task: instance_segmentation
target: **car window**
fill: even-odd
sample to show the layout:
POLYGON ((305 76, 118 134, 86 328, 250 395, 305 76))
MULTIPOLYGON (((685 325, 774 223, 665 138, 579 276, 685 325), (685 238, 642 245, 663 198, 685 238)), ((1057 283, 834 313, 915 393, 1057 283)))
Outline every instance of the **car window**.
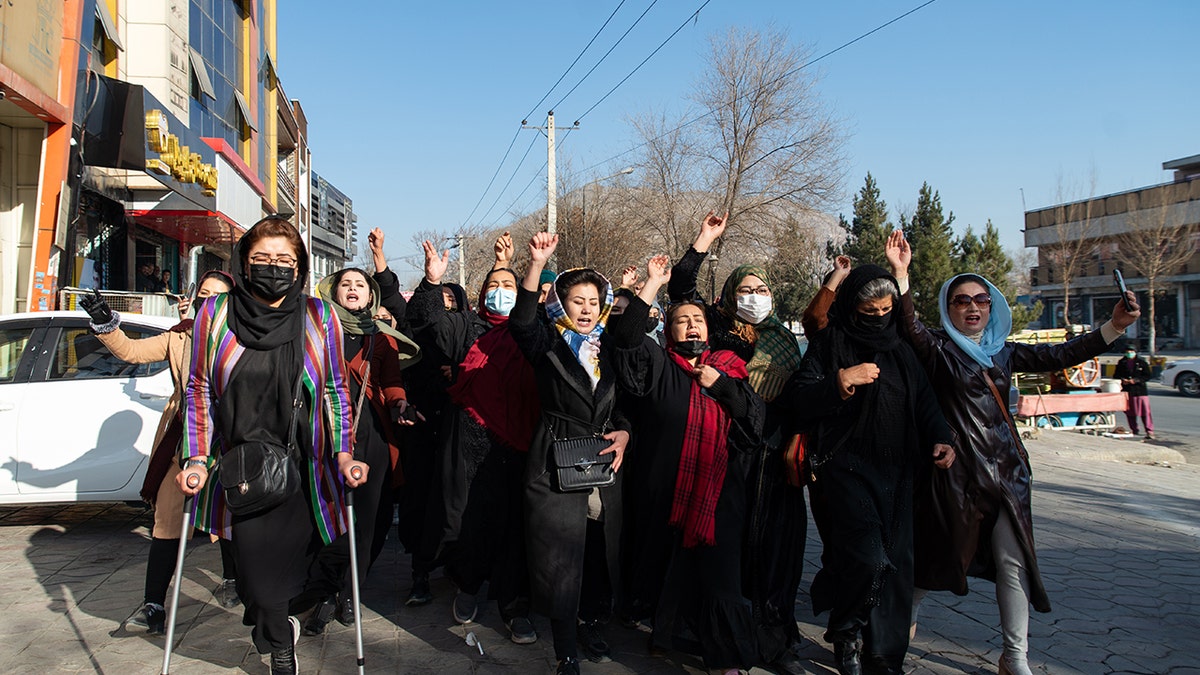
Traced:
POLYGON ((0 383, 10 382, 14 381, 22 355, 32 336, 35 328, 31 326, 24 328, 6 328, 0 329, 0 383))
MULTIPOLYGON (((140 377, 153 375, 168 367, 166 360, 147 364, 130 364, 115 357, 86 327, 64 327, 61 331, 56 346, 49 373, 49 379, 87 379, 140 377)), ((162 331, 124 327, 122 329, 130 339, 139 339, 157 334, 162 331)))

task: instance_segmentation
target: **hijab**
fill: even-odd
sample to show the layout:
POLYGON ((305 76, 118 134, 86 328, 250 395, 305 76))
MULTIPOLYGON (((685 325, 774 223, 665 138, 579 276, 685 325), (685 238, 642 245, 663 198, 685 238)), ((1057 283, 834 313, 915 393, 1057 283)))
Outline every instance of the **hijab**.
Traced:
MULTIPOLYGON (((512 275, 519 286, 520 280, 512 269, 508 268, 500 268, 489 271, 485 276, 480 288, 477 298, 478 314, 486 321, 494 327, 506 324, 509 318, 508 315, 504 315, 493 312, 487 308, 485 301, 487 293, 487 286, 491 276, 499 272, 504 272, 512 275)), ((465 308, 468 306, 464 303, 460 303, 460 308, 465 308)))
POLYGON ((737 289, 745 278, 752 275, 760 278, 767 287, 771 287, 769 276, 762 266, 748 264, 737 267, 726 280, 723 286, 718 306, 721 313, 732 326, 730 330, 754 345, 754 354, 746 366, 752 388, 765 400, 770 402, 777 396, 790 376, 800 365, 802 357, 796 336, 777 318, 773 304, 771 313, 758 324, 748 324, 737 316, 737 289))
POLYGON ((1012 316, 1011 309, 1003 293, 987 279, 975 274, 964 275, 960 274, 953 277, 944 283, 939 292, 939 307, 943 329, 955 344, 974 361, 986 369, 994 366, 992 357, 1002 349, 1012 330, 1012 316), (988 323, 978 336, 978 342, 963 333, 953 326, 949 316, 949 300, 948 295, 951 287, 963 276, 969 276, 982 282, 987 289, 992 301, 988 323))
MULTIPOLYGON (((567 314, 558 293, 557 283, 551 285, 545 304, 548 318, 582 366, 589 378, 593 392, 598 384, 601 375, 600 364, 600 339, 613 304, 613 293, 611 283, 604 279, 605 286, 599 314, 593 327, 587 334, 581 333, 567 314)), ((560 278, 566 274, 576 270, 569 270, 559 275, 560 278)))
POLYGON ((842 368, 854 365, 876 353, 893 351, 901 345, 901 339, 897 329, 896 316, 899 310, 899 303, 894 303, 886 325, 881 329, 865 326, 858 318, 858 294, 869 282, 882 278, 890 280, 899 298, 898 287, 894 278, 880 267, 868 264, 857 267, 849 274, 838 289, 830 314, 831 325, 836 325, 835 354, 838 361, 835 367, 842 368))
POLYGON ((394 339, 396 343, 398 355, 404 369, 420 361, 420 349, 414 342, 386 322, 374 318, 381 308, 381 293, 379 285, 372 276, 357 268, 347 268, 323 278, 317 285, 317 296, 329 303, 338 317, 344 333, 352 335, 367 336, 383 333, 394 339), (339 304, 336 300, 336 285, 347 271, 360 274, 366 279, 370 293, 370 302, 361 310, 351 310, 339 304))

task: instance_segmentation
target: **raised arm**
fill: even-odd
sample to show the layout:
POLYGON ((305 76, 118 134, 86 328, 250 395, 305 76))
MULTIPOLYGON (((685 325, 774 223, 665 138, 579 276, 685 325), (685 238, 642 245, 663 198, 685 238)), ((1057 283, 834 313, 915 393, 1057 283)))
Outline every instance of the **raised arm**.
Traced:
POLYGON ((1124 334, 1126 328, 1136 322, 1140 314, 1140 308, 1133 293, 1129 292, 1128 297, 1133 308, 1132 312, 1125 309, 1124 303, 1118 300, 1114 308, 1111 319, 1098 329, 1064 343, 1032 345, 1014 343, 1011 360, 1012 372, 1041 372, 1064 369, 1078 364, 1090 358, 1096 357, 1108 350, 1109 346, 1124 334))
POLYGON ((702 221, 700 231, 692 246, 676 264, 672 269, 668 292, 669 299, 673 303, 682 301, 699 299, 696 283, 701 265, 713 243, 725 232, 728 214, 719 217, 711 210, 702 221))
POLYGON ((550 334, 538 320, 537 313, 538 299, 540 295, 540 274, 557 247, 558 235, 540 232, 532 237, 529 243, 530 263, 518 291, 516 303, 509 316, 509 329, 514 339, 530 363, 537 364, 550 348, 550 334))
POLYGON ((511 269, 515 251, 514 243, 509 232, 505 231, 502 235, 498 237, 494 243, 494 259, 493 270, 504 269, 511 269))
POLYGON ((456 364, 461 362, 478 333, 472 329, 472 324, 478 316, 465 310, 451 313, 445 310, 441 281, 448 265, 449 250, 440 255, 431 242, 425 240, 423 247, 425 258, 425 275, 408 304, 408 320, 414 335, 424 335, 430 338, 432 345, 450 361, 456 364))
POLYGON ((891 267, 892 275, 896 278, 901 294, 900 313, 896 318, 900 333, 911 345, 920 362, 926 367, 927 372, 931 372, 937 365, 938 341, 917 317, 911 295, 908 273, 912 258, 912 250, 901 229, 895 229, 888 237, 885 248, 885 253, 891 267))
POLYGON ((806 336, 810 337, 826 327, 828 323, 828 312, 836 297, 836 291, 851 269, 852 264, 848 256, 843 255, 835 257, 834 268, 829 277, 823 284, 802 315, 801 324, 806 336))

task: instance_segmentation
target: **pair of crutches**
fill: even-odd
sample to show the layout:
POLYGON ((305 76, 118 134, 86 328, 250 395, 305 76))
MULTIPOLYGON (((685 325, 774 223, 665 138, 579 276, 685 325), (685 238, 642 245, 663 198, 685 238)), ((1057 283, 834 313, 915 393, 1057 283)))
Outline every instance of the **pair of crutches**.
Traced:
MULTIPOLYGON (((188 494, 183 501, 183 519, 174 575, 170 609, 168 615, 161 675, 169 675, 170 662, 174 644, 174 636, 186 548, 191 526, 191 520, 194 497, 188 494)), ((365 663, 363 642, 357 546, 353 505, 353 488, 347 488, 345 495, 345 515, 348 526, 353 607, 355 623, 356 659, 359 675, 365 675, 365 663)), ((352 427, 356 429, 366 388, 366 377, 370 367, 368 362, 364 376, 364 382, 358 401, 359 407, 352 427)), ((195 474, 190 474, 187 481, 188 487, 194 489, 199 483, 199 477, 195 474)), ((351 469, 351 477, 357 481, 362 479, 363 471, 357 466, 351 469)))

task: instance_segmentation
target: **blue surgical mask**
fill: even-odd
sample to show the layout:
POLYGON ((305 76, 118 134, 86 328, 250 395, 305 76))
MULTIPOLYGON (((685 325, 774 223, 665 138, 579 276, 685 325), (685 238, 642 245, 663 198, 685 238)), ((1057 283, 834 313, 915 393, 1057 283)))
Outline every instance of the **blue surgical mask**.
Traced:
POLYGON ((485 292, 484 305, 489 312, 502 316, 508 316, 515 305, 517 296, 516 291, 498 287, 485 292))

